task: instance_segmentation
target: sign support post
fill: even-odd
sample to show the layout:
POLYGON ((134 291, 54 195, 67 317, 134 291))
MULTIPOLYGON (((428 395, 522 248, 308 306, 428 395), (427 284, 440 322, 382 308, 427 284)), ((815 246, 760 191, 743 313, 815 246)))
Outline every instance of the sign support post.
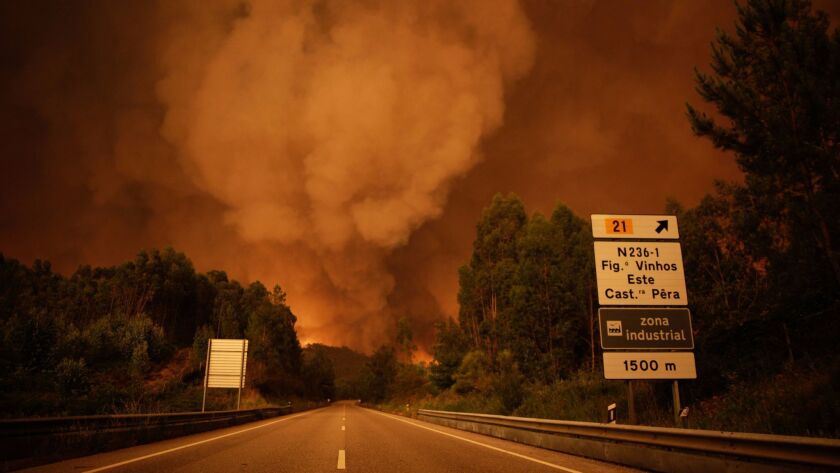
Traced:
POLYGON ((240 381, 238 389, 237 402, 237 410, 241 409, 240 408, 240 404, 242 388, 244 383, 245 371, 245 361, 246 345, 247 341, 243 339, 242 342, 242 353, 241 358, 240 377, 240 381))
POLYGON ((631 380, 627 380, 628 388, 628 418, 629 424, 634 425, 637 423, 637 419, 636 414, 634 398, 633 381, 631 380))
POLYGON ((212 339, 209 339, 208 342, 205 365, 205 377, 203 385, 202 411, 205 412, 206 396, 207 389, 209 377, 209 367, 210 355, 212 347, 212 339))
POLYGON ((673 397, 674 417, 676 427, 682 427, 680 398, 678 381, 674 379, 672 386, 673 397))

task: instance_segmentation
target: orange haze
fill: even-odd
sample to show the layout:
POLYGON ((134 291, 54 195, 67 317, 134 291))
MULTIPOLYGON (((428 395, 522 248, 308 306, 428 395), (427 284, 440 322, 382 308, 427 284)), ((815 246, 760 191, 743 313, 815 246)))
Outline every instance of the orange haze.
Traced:
POLYGON ((692 67, 706 68, 715 25, 731 28, 735 13, 732 2, 641 2, 476 0, 472 1, 233 1, 163 0, 156 2, 7 2, 0 7, 0 160, 0 252, 27 261, 44 257, 67 274, 83 263, 112 264, 129 259, 142 248, 172 246, 191 257, 199 271, 221 268, 237 279, 282 284, 298 317, 302 339, 369 350, 390 338, 397 317, 410 317, 421 349, 429 350, 434 322, 457 314, 457 267, 469 258, 475 222, 494 193, 513 191, 522 196, 529 209, 547 212, 563 201, 583 216, 591 212, 659 212, 670 195, 692 206, 719 179, 739 176, 731 160, 692 136, 684 116, 684 102, 700 102, 692 90, 692 67))

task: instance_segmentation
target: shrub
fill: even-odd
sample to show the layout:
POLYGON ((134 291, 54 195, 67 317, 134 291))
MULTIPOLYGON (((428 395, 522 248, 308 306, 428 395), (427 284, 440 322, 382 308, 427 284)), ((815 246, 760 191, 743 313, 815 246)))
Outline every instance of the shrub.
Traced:
POLYGON ((55 369, 55 378, 59 391, 65 396, 70 395, 77 396, 88 391, 90 379, 90 374, 84 359, 75 359, 63 358, 58 364, 55 369))
MULTIPOLYGON (((619 406, 620 421, 627 422, 627 390, 622 382, 604 380, 600 374, 583 371, 576 373, 570 378, 547 385, 543 384, 534 384, 527 387, 522 404, 514 413, 520 416, 594 422, 602 422, 606 420, 606 406, 616 402, 619 406)), ((641 408, 639 400, 650 397, 643 385, 639 382, 636 397, 637 411, 641 408)))
POLYGON ((485 393, 491 390, 492 379, 486 355, 483 351, 471 351, 465 355, 458 370, 453 376, 455 382, 452 388, 456 393, 463 394, 474 392, 485 393))
POLYGON ((823 369, 799 368, 790 367, 773 378, 756 382, 739 381, 732 384, 726 392, 700 403, 689 418, 692 427, 707 429, 792 435, 804 435, 830 437, 840 437, 840 406, 835 395, 840 389, 840 362, 823 369))
POLYGON ((524 390, 523 392, 524 377, 521 373, 517 364, 516 364, 510 351, 506 350, 500 353, 498 358, 499 372, 494 376, 492 384, 493 392, 500 402, 506 415, 512 412, 522 403, 524 390))

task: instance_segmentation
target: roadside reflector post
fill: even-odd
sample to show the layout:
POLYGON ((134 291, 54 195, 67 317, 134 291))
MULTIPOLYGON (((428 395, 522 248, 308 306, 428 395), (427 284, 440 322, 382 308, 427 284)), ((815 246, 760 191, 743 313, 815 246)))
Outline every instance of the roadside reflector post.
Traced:
POLYGON ((680 413, 681 427, 686 427, 687 422, 687 418, 689 414, 689 407, 685 406, 687 407, 683 407, 680 413))
POLYGON ((613 403, 608 406, 607 405, 608 417, 608 424, 616 424, 617 422, 616 409, 616 403, 613 403))

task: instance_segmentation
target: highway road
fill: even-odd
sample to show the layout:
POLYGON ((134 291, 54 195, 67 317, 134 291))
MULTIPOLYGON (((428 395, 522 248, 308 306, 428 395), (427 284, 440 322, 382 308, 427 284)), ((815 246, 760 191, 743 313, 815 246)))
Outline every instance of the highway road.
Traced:
POLYGON ((140 446, 64 461, 27 470, 34 472, 130 472, 137 473, 180 472, 221 472, 300 473, 337 471, 381 473, 420 472, 426 473, 449 472, 569 472, 631 472, 636 470, 475 434, 363 408, 349 402, 339 402, 324 408, 140 446))

